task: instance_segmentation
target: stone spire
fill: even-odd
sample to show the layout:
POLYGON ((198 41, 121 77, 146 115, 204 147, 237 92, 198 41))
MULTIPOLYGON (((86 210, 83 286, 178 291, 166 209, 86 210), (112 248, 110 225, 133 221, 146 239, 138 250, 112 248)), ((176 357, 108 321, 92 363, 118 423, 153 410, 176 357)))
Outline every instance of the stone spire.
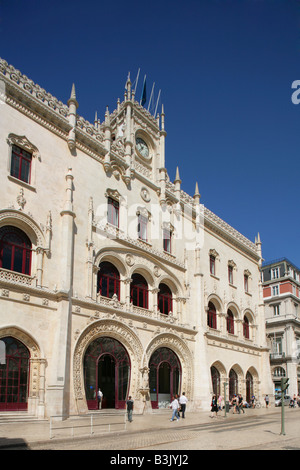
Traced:
POLYGON ((76 117, 78 105, 78 103, 76 99, 75 84, 73 82, 70 98, 67 103, 69 108, 68 120, 71 127, 68 137, 68 145, 71 151, 75 148, 76 144, 76 117))
POLYGON ((200 203, 200 198, 201 196, 199 192, 198 184, 196 181, 195 192, 195 193, 193 197, 195 202, 196 203, 200 203))

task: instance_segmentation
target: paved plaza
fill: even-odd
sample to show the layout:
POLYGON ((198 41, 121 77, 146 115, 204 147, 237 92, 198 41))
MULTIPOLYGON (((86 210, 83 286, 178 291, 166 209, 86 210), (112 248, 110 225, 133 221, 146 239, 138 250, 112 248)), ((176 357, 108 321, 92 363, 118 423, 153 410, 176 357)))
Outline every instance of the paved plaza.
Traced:
POLYGON ((160 452, 164 450, 181 452, 189 450, 220 450, 251 449, 269 450, 273 449, 294 450, 300 450, 300 408, 292 409, 285 407, 285 435, 281 434, 281 408, 246 410, 245 414, 235 414, 231 412, 224 416, 224 411, 216 418, 210 418, 210 412, 187 413, 186 418, 178 421, 170 422, 171 412, 166 410, 143 415, 135 415, 132 424, 126 421, 126 414, 122 412, 108 412, 104 410, 81 418, 76 417, 61 421, 53 420, 50 427, 50 420, 34 421, 21 416, 17 419, 2 413, 0 417, 0 449, 57 450, 105 450, 114 453, 118 451, 130 451, 155 450, 160 452))

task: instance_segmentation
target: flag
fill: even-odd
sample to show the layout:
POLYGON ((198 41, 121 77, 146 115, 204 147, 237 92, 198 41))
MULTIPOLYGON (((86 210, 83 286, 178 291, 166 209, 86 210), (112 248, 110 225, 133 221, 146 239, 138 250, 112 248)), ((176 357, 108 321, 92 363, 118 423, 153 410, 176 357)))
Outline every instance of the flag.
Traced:
POLYGON ((141 98, 140 103, 143 106, 146 102, 146 76, 145 74, 144 79, 143 85, 141 98))

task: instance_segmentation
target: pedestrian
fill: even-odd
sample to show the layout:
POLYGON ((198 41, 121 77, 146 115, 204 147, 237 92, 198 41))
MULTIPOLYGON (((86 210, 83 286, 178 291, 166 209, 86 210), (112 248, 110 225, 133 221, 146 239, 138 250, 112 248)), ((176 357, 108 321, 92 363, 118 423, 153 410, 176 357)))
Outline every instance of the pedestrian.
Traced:
POLYGON ((172 416, 170 421, 174 421, 176 416, 177 420, 178 422, 180 417, 178 411, 179 409, 179 403, 176 397, 174 396, 173 395, 173 399, 170 405, 170 407, 172 410, 172 416))
POLYGON ((296 408, 297 401, 297 397, 295 393, 293 397, 294 404, 294 408, 296 408))
POLYGON ((183 392, 179 399, 180 410, 182 414, 182 418, 185 418, 186 405, 188 400, 187 399, 185 395, 185 392, 183 392))
POLYGON ((127 411, 128 421, 131 422, 132 422, 132 417, 134 405, 134 401, 133 401, 131 396, 129 396, 127 401, 126 403, 127 407, 127 411))
POLYGON ((269 406, 269 398, 268 393, 265 397, 266 408, 270 407, 269 406))
POLYGON ((215 417, 217 418, 218 409, 218 405, 216 395, 213 395, 211 403, 211 416, 209 417, 213 418, 214 416, 213 412, 214 414, 215 412, 215 417))
POLYGON ((102 408, 102 404, 103 394, 100 388, 99 388, 97 393, 98 405, 98 409, 101 409, 102 408))
POLYGON ((238 406, 239 414, 241 409, 243 412, 244 413, 245 413, 244 409, 244 405, 243 398, 241 395, 240 393, 238 396, 238 406))
POLYGON ((238 399, 237 395, 234 395, 231 402, 233 410, 233 414, 237 413, 239 412, 238 407, 238 399))
POLYGON ((218 406, 220 412, 222 409, 222 405, 223 399, 221 395, 219 395, 218 400, 218 406))

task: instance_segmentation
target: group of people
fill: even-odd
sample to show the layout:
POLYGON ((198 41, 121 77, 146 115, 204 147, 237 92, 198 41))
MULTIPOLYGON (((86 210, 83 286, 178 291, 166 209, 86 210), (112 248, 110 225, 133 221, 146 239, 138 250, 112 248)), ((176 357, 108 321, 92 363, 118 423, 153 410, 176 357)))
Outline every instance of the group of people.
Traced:
POLYGON ((176 418, 178 422, 180 418, 180 411, 182 415, 182 418, 185 418, 186 405, 188 400, 187 399, 184 391, 181 396, 175 395, 174 394, 173 399, 170 405, 170 407, 172 410, 172 416, 170 420, 170 421, 174 421, 176 418))
POLYGON ((296 408, 296 406, 300 407, 300 394, 297 394, 299 395, 294 394, 290 401, 289 406, 289 407, 294 408, 296 408))
MULTIPOLYGON (((177 422, 180 418, 180 412, 182 416, 182 418, 185 418, 186 405, 188 401, 188 400, 185 395, 184 391, 180 397, 178 395, 174 395, 171 404, 170 402, 170 407, 172 410, 172 416, 171 421, 173 421, 177 418, 177 422)), ((128 421, 132 423, 132 417, 134 405, 134 402, 131 396, 129 396, 127 402, 126 400, 126 405, 128 421)))
MULTIPOLYGON (((241 412, 245 413, 244 408, 245 404, 243 398, 240 394, 235 394, 232 398, 230 402, 229 402, 233 410, 233 413, 237 413, 240 414, 241 412)), ((212 396, 211 405, 211 413, 210 417, 212 418, 217 417, 219 411, 221 411, 223 407, 223 399, 221 395, 218 396, 218 398, 215 394, 212 396)))

